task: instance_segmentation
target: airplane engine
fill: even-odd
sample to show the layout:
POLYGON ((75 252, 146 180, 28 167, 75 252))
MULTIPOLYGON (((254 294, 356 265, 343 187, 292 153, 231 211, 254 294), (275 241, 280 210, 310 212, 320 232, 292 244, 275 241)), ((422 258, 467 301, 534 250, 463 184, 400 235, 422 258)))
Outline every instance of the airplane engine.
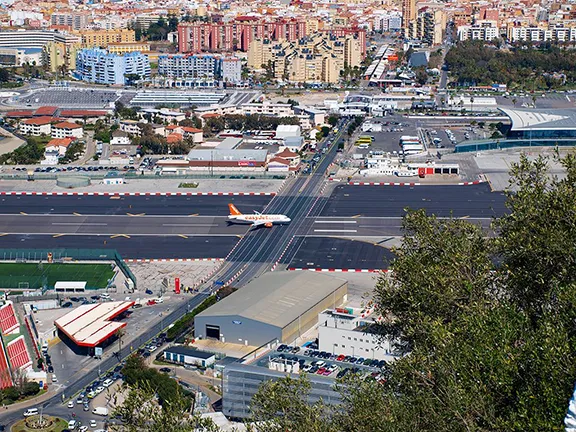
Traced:
POLYGON ((273 225, 273 223, 269 222, 268 222, 263 225, 267 228, 271 228, 273 225))

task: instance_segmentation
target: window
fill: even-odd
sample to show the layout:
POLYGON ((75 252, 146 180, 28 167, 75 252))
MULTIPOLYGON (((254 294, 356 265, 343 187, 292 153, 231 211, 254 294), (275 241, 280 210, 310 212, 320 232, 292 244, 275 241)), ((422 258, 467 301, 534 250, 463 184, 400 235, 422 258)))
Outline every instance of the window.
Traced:
POLYGON ((342 344, 342 348, 345 348, 347 346, 343 345, 342 344))

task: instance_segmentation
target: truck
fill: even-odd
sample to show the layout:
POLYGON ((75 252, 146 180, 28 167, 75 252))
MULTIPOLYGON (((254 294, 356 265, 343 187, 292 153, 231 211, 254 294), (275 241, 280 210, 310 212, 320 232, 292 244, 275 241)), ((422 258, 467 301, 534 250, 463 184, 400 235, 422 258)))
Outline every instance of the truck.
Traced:
POLYGON ((109 412, 108 408, 104 407, 95 407, 92 412, 95 415, 104 416, 108 416, 109 412))

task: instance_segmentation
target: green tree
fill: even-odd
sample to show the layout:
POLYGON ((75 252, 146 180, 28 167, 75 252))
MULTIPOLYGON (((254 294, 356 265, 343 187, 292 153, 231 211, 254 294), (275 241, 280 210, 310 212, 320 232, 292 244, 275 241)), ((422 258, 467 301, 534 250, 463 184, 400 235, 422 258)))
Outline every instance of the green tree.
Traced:
MULTIPOLYGON (((489 235, 478 225, 462 219, 440 219, 421 210, 408 211, 403 221, 405 235, 387 274, 379 276, 374 297, 377 314, 384 317, 378 332, 392 343, 397 354, 406 354, 388 365, 385 378, 379 382, 354 378, 337 386, 343 401, 335 410, 322 409, 326 430, 343 431, 547 431, 560 430, 574 386, 576 370, 573 354, 576 344, 576 219, 576 201, 576 156, 570 155, 560 160, 567 174, 560 180, 549 175, 547 159, 530 160, 524 155, 512 169, 511 178, 514 192, 508 192, 508 213, 495 220, 493 227, 497 236, 489 235)), ((257 421, 264 421, 264 431, 314 429, 316 403, 297 405, 305 392, 286 378, 277 385, 265 384, 251 405, 257 421)))
POLYGON ((339 117, 336 115, 331 115, 327 118, 327 122, 330 126, 335 127, 339 120, 339 117))

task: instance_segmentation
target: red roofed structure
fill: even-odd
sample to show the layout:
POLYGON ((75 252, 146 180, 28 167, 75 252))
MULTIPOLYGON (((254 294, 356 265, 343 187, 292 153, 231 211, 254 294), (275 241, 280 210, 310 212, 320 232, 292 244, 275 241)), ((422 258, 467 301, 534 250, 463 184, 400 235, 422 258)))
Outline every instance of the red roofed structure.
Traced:
POLYGON ((183 141, 183 135, 179 133, 174 132, 174 133, 169 134, 167 138, 167 144, 175 144, 183 141))
POLYGON ((24 336, 19 336, 19 337, 10 342, 6 346, 6 350, 8 354, 9 362, 13 369, 27 368, 32 365, 32 361, 28 352, 25 341, 24 336))
POLYGON ((13 110, 15 111, 10 111, 6 113, 5 117, 8 118, 26 118, 33 117, 35 111, 31 110, 13 110))
POLYGON ((106 302, 79 306, 69 313, 58 319, 54 323, 60 333, 64 335, 75 344, 80 347, 93 348, 103 343, 115 335, 118 330, 126 326, 125 322, 112 321, 117 317, 128 310, 136 302, 128 301, 120 301, 118 302, 106 302))
POLYGON ((19 329, 19 324, 17 319, 15 313, 12 302, 8 302, 0 307, 0 330, 4 335, 13 333, 19 329))
POLYGON ((85 110, 60 110, 60 116, 66 118, 78 118, 89 117, 87 118, 94 117, 105 117, 108 113, 107 111, 85 110))
POLYGON ((13 382, 9 364, 8 363, 8 358, 6 353, 4 343, 0 337, 0 389, 2 389, 13 386, 13 382))
POLYGON ((53 116, 57 113, 58 107, 54 106, 43 106, 39 108, 34 112, 34 116, 53 116))

